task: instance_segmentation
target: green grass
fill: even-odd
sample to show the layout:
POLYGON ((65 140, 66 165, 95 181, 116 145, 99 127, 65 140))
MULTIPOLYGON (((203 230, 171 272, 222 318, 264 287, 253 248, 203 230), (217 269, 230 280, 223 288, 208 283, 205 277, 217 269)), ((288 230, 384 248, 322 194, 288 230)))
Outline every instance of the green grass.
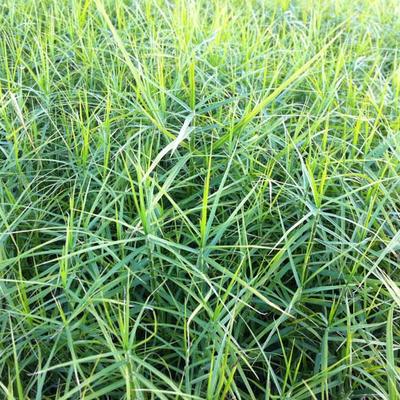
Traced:
POLYGON ((1 0, 0 5, 0 399, 128 399, 294 399, 400 399, 400 379, 400 3, 395 0, 1 0))

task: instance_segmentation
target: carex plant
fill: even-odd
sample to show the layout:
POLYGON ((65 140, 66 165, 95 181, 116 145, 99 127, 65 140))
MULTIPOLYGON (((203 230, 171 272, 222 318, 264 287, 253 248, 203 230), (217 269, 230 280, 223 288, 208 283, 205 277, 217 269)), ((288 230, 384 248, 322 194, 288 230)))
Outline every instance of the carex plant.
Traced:
POLYGON ((391 399, 399 399, 400 215, 400 4, 395 0, 248 0, 2 0, 0 8, 0 399, 139 399, 391 399))

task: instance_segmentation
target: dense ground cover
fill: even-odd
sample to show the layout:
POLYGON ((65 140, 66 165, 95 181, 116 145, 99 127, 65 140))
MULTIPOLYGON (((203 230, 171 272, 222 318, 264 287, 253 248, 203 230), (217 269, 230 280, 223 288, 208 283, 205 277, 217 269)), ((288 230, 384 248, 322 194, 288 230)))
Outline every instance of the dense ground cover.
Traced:
POLYGON ((400 4, 396 1, 175 0, 2 0, 0 10, 0 399, 400 399, 399 391, 400 223, 400 4))

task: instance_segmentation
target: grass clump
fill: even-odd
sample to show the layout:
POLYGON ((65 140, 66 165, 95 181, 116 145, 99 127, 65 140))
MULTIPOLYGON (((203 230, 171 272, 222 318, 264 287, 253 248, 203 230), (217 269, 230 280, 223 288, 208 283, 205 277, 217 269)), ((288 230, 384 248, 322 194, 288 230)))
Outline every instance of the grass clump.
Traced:
POLYGON ((396 0, 345 1, 229 0, 2 0, 0 10, 0 397, 6 399, 391 399, 399 399, 400 214, 400 7, 396 0))

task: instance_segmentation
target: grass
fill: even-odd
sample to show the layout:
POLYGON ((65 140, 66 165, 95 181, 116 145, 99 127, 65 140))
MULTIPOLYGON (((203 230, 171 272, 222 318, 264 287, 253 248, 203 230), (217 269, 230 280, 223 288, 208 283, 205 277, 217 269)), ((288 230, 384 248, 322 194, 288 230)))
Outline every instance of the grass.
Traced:
POLYGON ((2 0, 0 10, 0 399, 75 399, 321 399, 399 399, 400 291, 400 7, 397 0, 248 0, 2 0))

